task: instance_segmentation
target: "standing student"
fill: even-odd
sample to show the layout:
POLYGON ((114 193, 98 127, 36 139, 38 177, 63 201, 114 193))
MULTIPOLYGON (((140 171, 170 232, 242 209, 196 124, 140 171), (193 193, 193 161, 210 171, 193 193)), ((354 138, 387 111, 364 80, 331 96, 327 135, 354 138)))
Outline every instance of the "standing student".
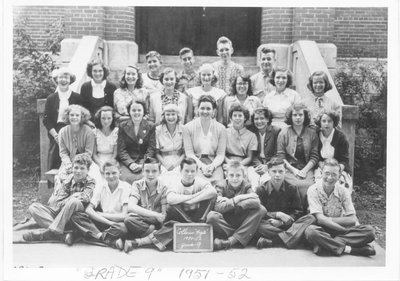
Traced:
POLYGON ((161 55, 156 51, 149 51, 145 56, 146 61, 148 70, 150 70, 148 72, 143 74, 142 76, 143 82, 143 87, 147 90, 150 95, 163 89, 163 86, 160 80, 162 60, 161 59, 161 55))
POLYGON ((168 67, 163 70, 160 77, 160 80, 164 88, 160 91, 155 92, 150 96, 149 109, 149 116, 148 120, 155 123, 156 125, 160 124, 161 118, 162 113, 165 106, 169 104, 175 104, 179 108, 180 114, 182 118, 182 123, 184 124, 192 120, 192 110, 191 99, 186 95, 182 93, 177 90, 178 85, 177 74, 173 69, 168 67))
POLYGON ((309 188, 307 195, 311 214, 315 216, 317 221, 317 225, 312 225, 307 228, 305 232, 305 236, 308 241, 313 247, 313 252, 318 255, 332 255, 339 256, 345 254, 364 256, 372 256, 376 254, 375 250, 369 243, 373 242, 375 238, 375 229, 370 225, 360 225, 357 218, 350 194, 347 189, 340 185, 336 184, 339 178, 341 172, 339 163, 334 159, 325 159, 322 169, 322 182, 319 182, 309 188))
POLYGON ((223 101, 223 124, 227 126, 229 123, 229 119, 228 115, 230 109, 233 104, 240 104, 247 108, 251 117, 246 121, 246 126, 250 126, 251 122, 250 118, 254 115, 254 110, 262 105, 260 101, 257 97, 252 95, 252 91, 250 77, 246 75, 239 74, 234 80, 232 87, 233 90, 232 95, 225 97, 223 101))
POLYGON ((197 72, 194 68, 195 59, 194 55, 193 50, 187 47, 183 47, 179 52, 180 61, 182 66, 183 66, 183 70, 182 71, 178 73, 177 77, 179 82, 178 85, 178 91, 184 93, 189 89, 194 87, 199 86, 199 77, 197 72))
POLYGON ((143 86, 143 82, 142 75, 137 67, 132 65, 128 65, 125 69, 121 78, 120 83, 120 88, 114 92, 114 107, 116 111, 117 120, 122 121, 130 119, 129 113, 126 106, 134 100, 141 100, 145 101, 146 108, 149 108, 149 94, 147 90, 143 86))
POLYGON ((135 248, 153 244, 161 251, 164 251, 173 239, 173 226, 176 222, 187 223, 205 223, 209 212, 213 209, 216 197, 216 190, 209 182, 196 176, 198 168, 196 161, 191 158, 185 158, 181 163, 181 175, 170 181, 168 190, 166 194, 167 205, 168 204, 164 226, 162 228, 151 233, 145 237, 126 242, 124 248, 126 253, 135 248))
POLYGON ((231 40, 224 36, 221 36, 217 41, 217 48, 216 52, 220 59, 212 64, 216 72, 217 79, 217 87, 225 91, 229 95, 233 95, 232 85, 235 79, 239 74, 244 72, 244 67, 234 62, 230 59, 234 51, 233 46, 231 40))
POLYGON ((91 78, 91 81, 86 82, 82 84, 80 92, 83 101, 82 105, 87 108, 93 117, 99 108, 103 106, 109 106, 113 107, 114 101, 114 91, 116 90, 116 86, 112 83, 106 80, 109 74, 109 71, 102 61, 103 60, 98 59, 94 59, 87 64, 86 72, 87 76, 91 78))
MULTIPOLYGON (((99 186, 95 188, 94 192, 89 204, 84 211, 75 212, 71 219, 71 221, 77 229, 85 238, 89 239, 88 242, 101 242, 111 247, 122 249, 123 243, 121 239, 126 236, 127 231, 123 222, 127 215, 128 206, 129 184, 119 180, 120 173, 118 161, 114 160, 107 160, 102 167, 102 171, 106 181, 99 186)), ((68 241, 71 245, 75 237, 70 237, 68 241)))
POLYGON ((47 165, 48 170, 53 169, 58 169, 61 164, 61 159, 59 155, 59 132, 61 128, 67 125, 63 119, 64 110, 71 104, 75 104, 82 105, 82 96, 72 91, 69 87, 76 79, 75 75, 67 68, 61 68, 53 71, 52 77, 57 86, 55 92, 49 95, 46 100, 44 112, 43 124, 46 128, 48 132, 49 146, 47 165))
POLYGON ((28 207, 33 219, 37 222, 40 227, 45 228, 45 230, 35 231, 31 231, 23 235, 23 239, 26 241, 40 241, 57 239, 70 244, 71 239, 71 235, 66 235, 65 231, 66 227, 75 211, 84 211, 85 207, 89 204, 91 198, 95 187, 95 180, 88 175, 89 168, 92 163, 91 157, 86 154, 80 154, 73 159, 72 166, 72 172, 65 181, 63 181, 55 200, 55 204, 47 206, 40 203, 34 203, 28 207))
POLYGON ((257 73, 251 76, 251 83, 253 91, 253 95, 258 97, 262 103, 266 95, 274 90, 275 88, 271 83, 272 78, 274 69, 276 65, 276 50, 263 47, 260 52, 260 72, 257 73))
POLYGON ((216 120, 221 123, 222 121, 223 100, 226 95, 225 91, 216 87, 215 86, 217 80, 214 69, 211 64, 206 63, 201 66, 199 70, 200 82, 201 86, 191 88, 187 90, 187 93, 192 102, 193 108, 193 115, 196 119, 199 115, 198 110, 198 106, 199 98, 204 95, 210 95, 216 100, 217 104, 217 110, 215 116, 216 120))
POLYGON ((230 161, 227 167, 227 179, 218 183, 216 187, 218 195, 215 206, 215 211, 211 211, 207 216, 207 223, 213 225, 214 237, 214 250, 228 249, 239 243, 244 248, 254 236, 258 228, 259 223, 266 213, 265 208, 261 207, 259 198, 253 191, 250 184, 245 179, 245 167, 238 161, 230 161))
POLYGON ((268 165, 268 172, 271 178, 256 190, 262 204, 268 210, 267 214, 260 223, 258 230, 260 237, 257 242, 257 248, 264 248, 276 246, 283 246, 290 249, 295 248, 304 240, 304 233, 306 228, 315 222, 314 216, 310 215, 306 215, 302 206, 299 192, 297 187, 290 184, 285 179, 286 170, 284 160, 277 158, 272 158, 268 165))
POLYGON ((286 112, 293 104, 301 101, 301 97, 296 91, 289 88, 293 82, 293 75, 289 70, 285 69, 276 69, 272 74, 271 83, 276 89, 266 95, 263 102, 263 106, 268 108, 271 112, 273 117, 272 125, 282 128, 289 126, 284 122, 286 112))

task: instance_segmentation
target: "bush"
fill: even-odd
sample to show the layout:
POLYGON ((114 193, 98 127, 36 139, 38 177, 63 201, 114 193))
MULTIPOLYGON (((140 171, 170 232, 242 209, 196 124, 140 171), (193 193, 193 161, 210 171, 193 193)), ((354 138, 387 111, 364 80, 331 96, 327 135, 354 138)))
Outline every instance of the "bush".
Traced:
POLYGON ((386 63, 380 62, 368 62, 357 60, 353 60, 346 62, 343 67, 339 67, 334 79, 337 88, 345 104, 358 105, 360 115, 356 127, 355 154, 355 174, 364 180, 374 175, 376 170, 386 166, 386 138, 387 106, 387 74, 386 63))

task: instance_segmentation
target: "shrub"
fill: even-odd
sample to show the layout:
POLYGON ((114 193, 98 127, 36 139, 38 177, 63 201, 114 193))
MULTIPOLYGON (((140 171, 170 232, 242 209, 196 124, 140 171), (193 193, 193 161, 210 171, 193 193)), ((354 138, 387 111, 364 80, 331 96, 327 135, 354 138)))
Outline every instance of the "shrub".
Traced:
POLYGON ((358 105, 360 115, 356 127, 355 154, 355 173, 358 177, 364 179, 374 175, 374 171, 386 165, 386 136, 387 106, 387 74, 386 63, 380 62, 363 62, 359 60, 350 60, 343 67, 339 67, 334 79, 337 88, 345 104, 358 105))

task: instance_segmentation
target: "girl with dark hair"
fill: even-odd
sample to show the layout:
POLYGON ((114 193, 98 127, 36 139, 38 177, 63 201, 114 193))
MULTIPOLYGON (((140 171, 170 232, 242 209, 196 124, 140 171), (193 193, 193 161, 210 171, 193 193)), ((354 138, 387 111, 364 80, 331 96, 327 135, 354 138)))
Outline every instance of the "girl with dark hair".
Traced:
MULTIPOLYGON (((253 116, 254 110, 262 105, 258 97, 252 95, 252 90, 250 76, 242 74, 238 74, 234 81, 232 85, 232 93, 233 95, 225 97, 223 103, 223 123, 226 127, 229 123, 229 110, 233 104, 240 104, 249 110, 250 117, 253 116)), ((246 126, 251 124, 250 118, 246 121, 246 126)))
POLYGON ((277 157, 283 158, 288 171, 284 179, 291 184, 298 187, 305 207, 306 207, 306 197, 308 188, 314 183, 314 168, 317 164, 319 159, 318 148, 318 137, 314 129, 309 127, 310 121, 309 111, 303 103, 296 103, 288 109, 285 122, 290 126, 281 130, 278 139, 277 157))
POLYGON ((94 130, 95 136, 95 145, 94 149, 93 158, 94 162, 102 169, 103 164, 107 161, 111 160, 115 160, 117 155, 117 148, 118 128, 115 123, 116 123, 113 108, 109 106, 102 106, 96 113, 94 118, 96 127, 94 130))
POLYGON ((277 126, 281 128, 286 128, 288 125, 284 123, 286 110, 291 107, 295 103, 300 101, 301 99, 300 95, 295 91, 289 88, 293 82, 293 75, 289 70, 285 69, 276 69, 272 74, 271 84, 275 86, 275 90, 271 92, 266 95, 263 102, 263 106, 268 108, 271 112, 273 117, 272 125, 277 126))
POLYGON ((147 157, 154 157, 155 143, 155 127, 153 123, 143 118, 147 113, 147 109, 144 101, 140 100, 133 100, 127 107, 130 117, 130 119, 121 122, 119 127, 117 147, 118 157, 121 163, 121 180, 126 181, 131 184, 134 181, 142 178, 142 164, 147 157))
POLYGON ((134 100, 143 100, 146 104, 146 108, 149 108, 149 94, 147 90, 143 86, 142 75, 139 70, 136 66, 129 65, 124 71, 120 81, 120 88, 114 92, 114 108, 116 111, 116 116, 120 121, 129 120, 130 118, 129 113, 126 106, 134 100))
POLYGON ((87 64, 86 72, 87 76, 91 78, 91 81, 86 82, 82 84, 80 92, 83 102, 83 106, 88 109, 92 117, 99 108, 106 105, 112 107, 114 102, 113 94, 117 87, 112 83, 109 82, 105 79, 108 77, 109 71, 104 64, 101 59, 94 59, 87 64))

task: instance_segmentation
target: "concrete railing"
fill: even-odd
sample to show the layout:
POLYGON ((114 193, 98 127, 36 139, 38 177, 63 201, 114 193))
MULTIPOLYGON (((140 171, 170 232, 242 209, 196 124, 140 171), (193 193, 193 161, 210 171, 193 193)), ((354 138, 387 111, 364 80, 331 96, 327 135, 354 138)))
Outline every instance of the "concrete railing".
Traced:
POLYGON ((355 129, 356 122, 359 114, 357 106, 348 105, 344 105, 334 83, 331 73, 331 70, 336 62, 328 58, 336 58, 336 48, 332 43, 330 48, 324 48, 331 53, 326 55, 325 59, 321 56, 320 47, 313 41, 298 41, 292 44, 291 52, 291 70, 293 71, 294 79, 294 83, 296 86, 296 90, 302 97, 306 104, 314 103, 314 96, 307 87, 309 76, 316 71, 323 71, 328 74, 328 77, 333 87, 333 97, 336 102, 342 106, 342 129, 348 138, 349 144, 350 166, 351 170, 353 170, 354 164, 355 129), (328 69, 327 65, 331 65, 331 69, 328 69))

